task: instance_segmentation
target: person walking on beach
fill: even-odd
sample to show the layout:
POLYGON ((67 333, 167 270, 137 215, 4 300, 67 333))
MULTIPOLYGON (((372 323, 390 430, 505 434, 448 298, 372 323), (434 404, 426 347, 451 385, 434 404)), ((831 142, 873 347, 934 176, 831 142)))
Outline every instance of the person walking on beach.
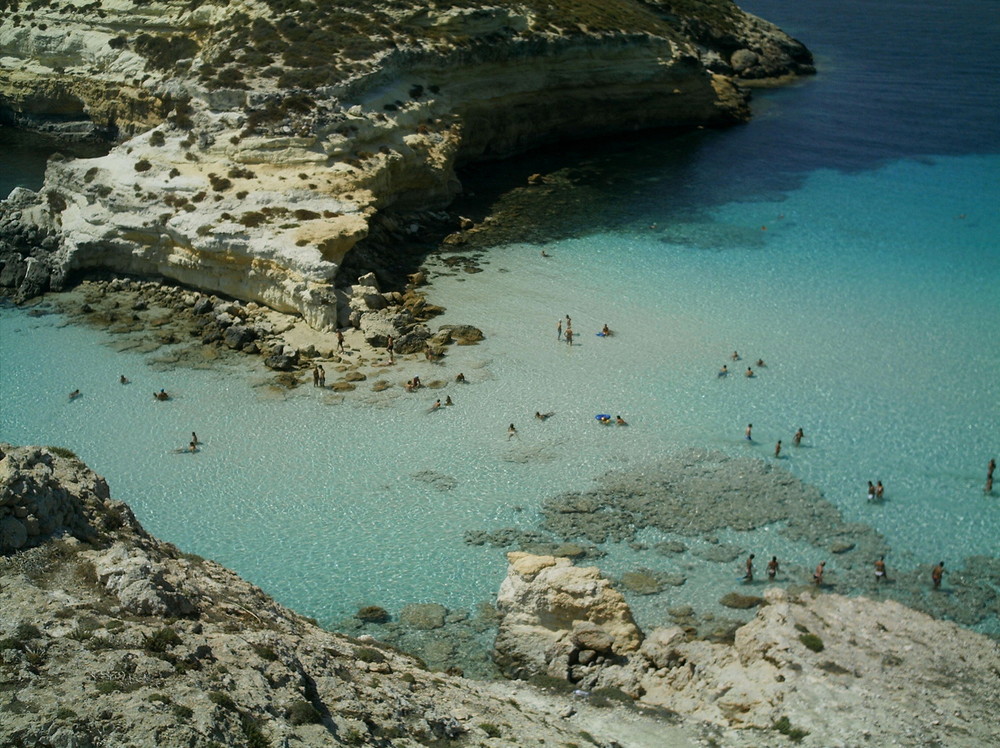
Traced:
POLYGON ((800 427, 796 432, 793 438, 793 443, 795 447, 798 447, 804 437, 804 433, 802 428, 800 427))
POLYGON ((560 341, 562 338, 562 320, 560 319, 557 323, 557 341, 560 341))
POLYGON ((314 387, 319 387, 319 370, 318 366, 314 366, 312 371, 314 387))
POLYGON ((776 558, 776 556, 772 556, 772 559, 768 562, 767 567, 767 572, 769 580, 773 582, 779 569, 779 563, 776 558))
POLYGON ((888 581, 886 575, 886 566, 884 560, 884 555, 874 562, 874 570, 876 583, 883 581, 883 580, 888 581))
POLYGON ((344 341, 344 337, 342 332, 339 329, 336 333, 337 339, 338 351, 341 353, 345 353, 344 341))
POLYGON ((939 589, 942 581, 944 571, 943 567, 945 562, 941 561, 931 570, 931 576, 934 589, 939 589))
POLYGON ((775 446, 774 455, 775 458, 779 458, 780 456, 782 445, 782 441, 778 440, 775 446))
POLYGON ((751 553, 747 559, 745 564, 746 572, 743 579, 748 582, 753 582, 753 561, 755 557, 755 554, 751 553))
POLYGON ((825 561, 821 561, 814 571, 813 580, 817 587, 821 587, 823 584, 823 577, 825 569, 825 561))
POLYGON ((745 431, 745 439, 748 441, 752 441, 752 424, 748 424, 745 431))

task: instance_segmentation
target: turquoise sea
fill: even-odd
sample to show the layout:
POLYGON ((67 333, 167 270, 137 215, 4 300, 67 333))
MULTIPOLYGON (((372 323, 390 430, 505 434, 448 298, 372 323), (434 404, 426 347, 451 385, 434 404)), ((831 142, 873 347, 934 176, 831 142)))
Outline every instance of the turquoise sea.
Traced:
MULTIPOLYGON (((196 370, 150 366, 154 354, 116 351, 107 334, 8 307, 0 309, 0 441, 68 446, 102 475, 153 534, 238 570, 284 603, 331 626, 367 604, 395 613, 408 603, 437 602, 465 612, 493 599, 507 567, 503 549, 465 544, 467 530, 537 529, 543 500, 588 488, 608 470, 639 474, 664 457, 695 446, 768 461, 821 490, 848 521, 873 528, 884 537, 899 598, 950 614, 928 598, 927 568, 944 559, 947 596, 964 573, 980 587, 973 625, 1000 636, 1000 579, 994 559, 1000 558, 1000 489, 983 494, 987 461, 1000 455, 1000 86, 988 63, 1000 54, 1000 17, 992 0, 924 4, 756 0, 743 6, 783 27, 814 50, 820 74, 787 88, 756 93, 752 123, 724 131, 647 135, 535 154, 466 174, 465 185, 480 201, 515 202, 528 173, 552 174, 551 203, 533 197, 521 240, 484 252, 479 274, 457 272, 432 255, 430 300, 448 308, 440 323, 473 323, 487 334, 479 346, 453 349, 442 367, 417 361, 393 372, 399 380, 465 377, 470 381, 425 395, 359 390, 341 401, 307 386, 277 398, 251 363, 196 370), (577 337, 573 347, 556 340, 556 323, 570 314, 577 337), (194 429, 206 444, 198 455, 176 455, 194 429), (866 502, 867 480, 885 483, 885 503, 866 502), (599 426, 596 413, 622 414, 629 428, 599 426), (150 393, 162 387, 178 394, 170 404, 154 402, 150 393), (437 395, 451 394, 455 406, 428 413, 437 395), (796 450, 791 437, 800 426, 807 436, 796 450), (594 335, 606 322, 616 333, 608 339, 594 335), (536 411, 556 413, 543 424, 532 417, 536 411), (84 396, 69 403, 65 394, 78 387, 84 396)), ((686 584, 631 599, 643 627, 667 622, 667 610, 682 605, 728 617, 715 601, 734 588, 742 561, 714 563, 690 553, 666 557, 634 544, 608 542, 596 563, 613 576, 639 568, 684 574, 686 584)), ((872 594, 823 549, 786 539, 770 525, 747 533, 728 530, 682 539, 692 549, 717 541, 784 562, 781 583, 801 584, 824 557, 834 591, 872 594)), ((12 162, 0 154, 0 188, 18 179, 38 185, 37 169, 12 162)), ((644 529, 638 539, 648 547, 670 537, 644 529)))

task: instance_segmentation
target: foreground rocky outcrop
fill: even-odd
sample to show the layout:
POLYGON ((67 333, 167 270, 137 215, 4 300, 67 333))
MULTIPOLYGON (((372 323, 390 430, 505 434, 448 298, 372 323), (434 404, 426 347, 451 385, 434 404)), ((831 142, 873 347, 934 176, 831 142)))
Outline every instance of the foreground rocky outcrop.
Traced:
MULTIPOLYGON (((0 122, 76 135, 88 127, 123 140, 104 158, 52 162, 40 193, 18 192, 0 212, 0 284, 16 299, 63 288, 79 275, 99 268, 156 278, 302 315, 314 328, 326 330, 342 323, 337 275, 347 252, 418 238, 442 218, 431 211, 446 205, 460 189, 455 168, 472 161, 497 158, 568 138, 595 138, 648 127, 719 126, 748 119, 747 94, 741 85, 812 72, 811 57, 802 45, 726 0, 704 2, 523 3, 515 7, 388 3, 319 5, 303 0, 190 3, 154 2, 128 7, 106 0, 83 5, 44 6, 13 1, 0 26, 0 122)), ((392 268, 368 267, 385 276, 392 268)))
MULTIPOLYGON (((511 675, 531 681, 485 683, 429 670, 422 662, 368 636, 354 638, 324 631, 218 564, 185 553, 146 534, 127 506, 111 499, 107 484, 66 450, 0 445, 0 725, 0 745, 77 746, 301 745, 469 746, 584 745, 637 747, 782 745, 792 741, 811 746, 902 745, 983 746, 1000 740, 1000 652, 995 641, 890 602, 770 589, 765 607, 726 644, 696 639, 678 627, 640 631, 622 597, 596 569, 575 567, 568 559, 514 552, 497 600, 500 622, 494 658, 511 675)), ((442 616, 440 606, 424 605, 409 611, 416 618, 442 616)), ((367 609, 358 614, 384 621, 384 611, 367 609)))
POLYGON ((65 450, 1 446, 0 451, 0 699, 0 746, 186 746, 489 745, 520 746, 544 742, 550 745, 694 746, 700 730, 620 709, 590 705, 514 683, 482 683, 428 670, 421 661, 367 637, 355 638, 330 633, 281 606, 225 568, 156 540, 144 531, 126 505, 110 499, 107 484, 65 450))
MULTIPOLYGON (((577 568, 567 559, 514 552, 497 603, 501 618, 495 660, 510 674, 520 677, 543 676, 569 680, 576 688, 596 693, 621 692, 644 704, 730 727, 773 729, 815 746, 900 745, 978 746, 995 744, 1000 737, 996 705, 1000 700, 1000 647, 991 639, 894 603, 804 591, 795 595, 774 586, 765 593, 766 602, 754 619, 737 630, 732 644, 693 639, 680 627, 657 628, 645 635, 636 628, 623 598, 594 568, 577 568)), ((780 744, 776 736, 761 743, 780 744)))

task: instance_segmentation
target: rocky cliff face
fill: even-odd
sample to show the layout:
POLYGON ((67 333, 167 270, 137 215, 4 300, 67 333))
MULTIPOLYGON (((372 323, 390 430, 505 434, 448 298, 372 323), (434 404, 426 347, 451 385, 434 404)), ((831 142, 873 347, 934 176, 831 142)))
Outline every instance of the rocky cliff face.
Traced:
POLYGON ((181 551, 145 533, 127 506, 112 499, 106 483, 64 449, 0 446, 0 745, 94 746, 444 746, 594 745, 633 748, 784 745, 790 740, 809 746, 903 745, 985 746, 1000 740, 1000 652, 995 641, 893 603, 772 588, 758 614, 726 644, 695 639, 677 626, 640 632, 620 593, 595 569, 575 567, 567 559, 514 552, 496 603, 501 616, 495 656, 498 664, 524 680, 486 683, 428 670, 421 661, 366 636, 354 638, 321 630, 220 565, 181 551))
MULTIPOLYGON (((386 213, 445 206, 459 189, 455 167, 470 160, 497 158, 567 138, 608 136, 638 128, 729 124, 747 119, 746 95, 736 84, 812 72, 810 54, 798 43, 727 1, 526 3, 511 8, 455 4, 342 3, 332 7, 300 1, 123 4, 109 0, 59 6, 10 0, 0 30, 0 121, 77 134, 87 127, 122 138, 106 158, 53 163, 39 196, 18 195, 0 218, 0 231, 6 238, 2 285, 22 297, 41 287, 62 288, 71 275, 96 268, 165 279, 304 315, 319 330, 336 325, 335 281, 344 257, 386 213)), ((421 230, 420 221, 409 222, 388 233, 397 240, 421 230)))
POLYGON ((110 499, 106 483, 64 451, 0 444, 0 701, 0 746, 222 746, 459 745, 600 744, 693 746, 698 730, 569 700, 515 683, 481 683, 429 670, 420 661, 366 636, 356 639, 326 631, 281 606, 227 569, 157 540, 144 532, 126 505, 110 499))
MULTIPOLYGON (((772 587, 765 593, 766 603, 753 620, 737 630, 731 644, 692 639, 681 627, 658 628, 644 635, 635 628, 621 595, 593 568, 576 568, 566 559, 517 553, 508 554, 510 565, 496 603, 501 616, 495 659, 507 673, 525 677, 542 675, 568 680, 578 689, 594 693, 623 692, 649 708, 656 707, 728 727, 775 731, 814 746, 901 745, 983 746, 1000 740, 1000 723, 994 711, 1000 695, 1000 649, 995 641, 948 622, 940 621, 896 603, 772 587)), ((758 744, 777 745, 781 739, 773 734, 758 744)))

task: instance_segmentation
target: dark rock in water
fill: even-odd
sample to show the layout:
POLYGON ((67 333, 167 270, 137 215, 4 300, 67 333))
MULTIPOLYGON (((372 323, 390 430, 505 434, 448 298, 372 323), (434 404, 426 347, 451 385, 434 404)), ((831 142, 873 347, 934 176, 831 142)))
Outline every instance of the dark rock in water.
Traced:
POLYGON ((360 609, 357 614, 357 618, 366 623, 387 623, 390 619, 389 613, 384 609, 378 606, 367 606, 360 609))
POLYGON ((620 580, 621 585, 632 592, 641 595, 646 595, 657 594, 663 590, 663 585, 656 579, 655 575, 645 572, 640 571, 636 572, 627 572, 623 574, 620 580))
POLYGON ((850 551, 855 548, 855 543, 844 541, 838 541, 831 544, 830 549, 831 553, 836 554, 842 554, 850 551))
POLYGON ((243 348, 257 337, 257 333, 254 329, 244 325, 233 325, 227 328, 223 336, 225 344, 230 348, 239 350, 243 348))
POLYGON ((734 592, 730 592, 723 596, 719 601, 721 605, 735 609, 747 609, 755 607, 764 603, 763 598, 755 596, 744 595, 734 592))
POLYGON ((653 546, 655 551, 663 555, 673 555, 683 553, 688 550, 687 546, 683 543, 679 541, 664 541, 653 546))
POLYGON ((459 345, 472 345, 484 339, 485 337, 481 330, 471 325, 444 325, 439 328, 440 331, 449 331, 452 339, 459 345))
POLYGON ((708 561, 720 563, 726 563, 731 562, 743 555, 743 551, 740 547, 731 545, 713 545, 705 547, 696 548, 692 551, 693 555, 708 561))
POLYGON ((400 615, 400 621, 413 628, 424 630, 438 629, 444 626, 447 610, 444 606, 436 603, 414 604, 404 607, 400 615))

